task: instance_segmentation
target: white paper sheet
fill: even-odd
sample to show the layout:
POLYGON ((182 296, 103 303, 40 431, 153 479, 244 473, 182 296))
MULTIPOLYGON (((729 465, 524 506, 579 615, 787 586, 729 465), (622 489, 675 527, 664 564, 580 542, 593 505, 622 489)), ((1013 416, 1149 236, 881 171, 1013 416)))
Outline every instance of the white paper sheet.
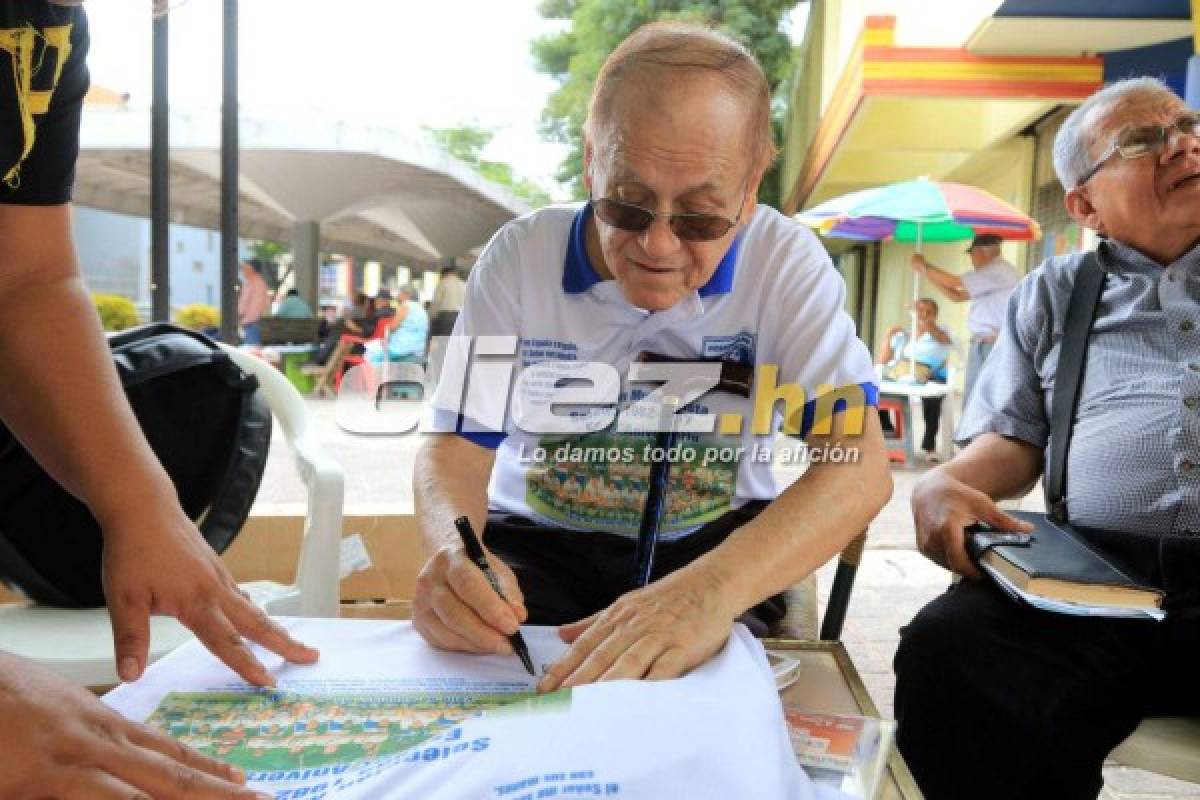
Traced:
MULTIPOLYGON (((534 683, 515 658, 444 653, 428 646, 408 624, 373 620, 282 620, 293 635, 322 649, 321 662, 309 667, 284 664, 278 658, 256 650, 279 679, 275 692, 252 690, 193 641, 152 666, 138 683, 119 686, 104 699, 127 717, 151 721, 210 754, 244 766, 254 787, 275 793, 276 800, 340 800, 410 798, 498 798, 505 800, 594 797, 783 798, 802 800, 843 796, 811 783, 794 761, 770 669, 760 645, 739 625, 722 653, 684 678, 662 682, 625 681, 594 684, 542 697, 531 695, 534 683)), ((566 649, 553 628, 525 627, 523 632, 538 668, 555 660, 566 649)))

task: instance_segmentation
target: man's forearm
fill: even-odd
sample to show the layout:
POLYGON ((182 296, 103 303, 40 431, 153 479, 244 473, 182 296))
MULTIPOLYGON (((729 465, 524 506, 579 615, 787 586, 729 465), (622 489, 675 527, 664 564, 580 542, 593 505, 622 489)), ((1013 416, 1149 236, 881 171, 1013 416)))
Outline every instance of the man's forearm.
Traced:
POLYGON ((925 273, 935 287, 951 300, 959 302, 969 299, 964 288, 960 277, 946 271, 939 267, 929 264, 925 273))
MULTIPOLYGON (((686 568, 715 577, 730 606, 737 614, 801 581, 842 550, 855 536, 863 531, 891 496, 892 484, 877 416, 870 407, 864 416, 865 430, 862 436, 835 435, 822 440, 820 444, 857 449, 859 455, 856 463, 815 464, 752 521, 735 531, 724 543, 686 568)), ((836 418, 839 428, 845 415, 840 413, 836 418)))
POLYGON ((460 516, 467 516, 477 532, 483 533, 487 515, 487 487, 494 462, 494 453, 455 434, 433 434, 417 453, 414 470, 414 503, 423 543, 427 553, 432 553, 446 544, 458 542, 454 520, 460 516))
POLYGON ((48 250, 70 260, 71 264, 47 266, 47 271, 62 277, 38 280, 29 265, 14 264, 8 251, 0 265, 0 316, 10 334, 0 338, 0 382, 8 389, 0 394, 0 416, 31 454, 63 487, 86 503, 101 523, 157 500, 175 499, 174 487, 149 447, 123 393, 90 296, 75 271, 71 250, 50 245, 48 250), (114 478, 113 464, 121 465, 120 480, 114 478))
POLYGON ((1025 494, 1036 483, 1043 469, 1043 454, 1041 449, 1025 442, 995 433, 986 433, 977 437, 962 451, 938 470, 988 495, 995 501, 1025 494))

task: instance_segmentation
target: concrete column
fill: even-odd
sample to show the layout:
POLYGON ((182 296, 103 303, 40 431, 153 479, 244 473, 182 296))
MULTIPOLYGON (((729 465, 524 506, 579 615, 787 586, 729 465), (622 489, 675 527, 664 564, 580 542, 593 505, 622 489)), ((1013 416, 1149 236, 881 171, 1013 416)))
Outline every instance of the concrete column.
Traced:
POLYGON ((310 221, 296 222, 293 228, 293 246, 295 286, 301 297, 315 310, 318 306, 320 226, 318 222, 310 221))

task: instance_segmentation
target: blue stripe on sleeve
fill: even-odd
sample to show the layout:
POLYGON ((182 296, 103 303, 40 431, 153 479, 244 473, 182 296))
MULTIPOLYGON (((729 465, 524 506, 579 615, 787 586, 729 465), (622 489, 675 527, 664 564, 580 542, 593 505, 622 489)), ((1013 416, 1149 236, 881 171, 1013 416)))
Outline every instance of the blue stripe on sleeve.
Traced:
POLYGON ((481 431, 464 431, 465 416, 444 410, 434 410, 431 432, 446 433, 454 433, 479 446, 493 450, 497 449, 504 440, 507 434, 502 431, 485 430, 481 431))
POLYGON ((479 446, 492 450, 496 450, 506 438, 506 434, 502 432, 464 432, 460 431, 456 431, 457 435, 479 446))
MULTIPOLYGON (((816 421, 815 417, 818 403, 822 399, 818 397, 808 401, 804 406, 801 427, 800 437, 807 436, 812 430, 816 421)), ((871 382, 857 384, 864 394, 864 403, 866 407, 878 407, 878 386, 871 382)), ((840 396, 835 402, 832 410, 834 414, 847 410, 847 399, 840 396)), ((839 387, 835 392, 840 391, 848 387, 839 387)))

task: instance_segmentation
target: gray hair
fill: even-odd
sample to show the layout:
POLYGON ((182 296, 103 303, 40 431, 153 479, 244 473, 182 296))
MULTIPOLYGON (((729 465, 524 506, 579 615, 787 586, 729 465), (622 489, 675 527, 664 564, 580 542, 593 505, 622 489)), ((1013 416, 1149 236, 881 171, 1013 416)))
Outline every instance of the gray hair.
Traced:
POLYGON ((1133 96, 1159 96, 1172 99, 1178 99, 1174 92, 1159 79, 1152 77, 1136 77, 1115 82, 1091 95, 1067 117, 1055 137, 1053 152, 1054 169, 1065 192, 1069 192, 1076 187, 1079 181, 1093 165, 1088 150, 1089 131, 1086 126, 1093 111, 1113 106, 1133 96))

